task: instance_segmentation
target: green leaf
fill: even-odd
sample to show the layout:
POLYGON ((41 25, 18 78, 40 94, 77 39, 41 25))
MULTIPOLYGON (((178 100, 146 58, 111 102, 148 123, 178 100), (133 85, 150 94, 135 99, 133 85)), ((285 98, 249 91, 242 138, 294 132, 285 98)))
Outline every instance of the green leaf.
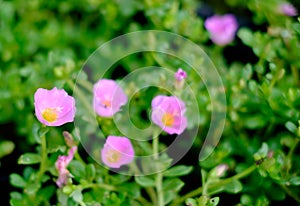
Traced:
POLYGON ((285 127, 291 132, 294 134, 298 133, 297 132, 297 126, 293 123, 289 121, 285 123, 285 127))
POLYGON ((25 205, 23 200, 17 199, 11 199, 10 201, 10 205, 13 206, 24 206, 25 205))
POLYGON ((118 190, 123 192, 127 193, 130 198, 133 199, 134 199, 140 196, 141 195, 140 188, 136 183, 125 183, 123 184, 118 186, 118 190), (128 189, 129 188, 131 189, 128 189))
POLYGON ((175 193, 172 191, 165 191, 164 194, 164 205, 166 205, 176 198, 176 193, 175 193))
POLYGON ((192 166, 178 165, 180 166, 176 166, 169 169, 164 172, 163 175, 167 177, 173 177, 186 175, 190 173, 192 171, 193 167, 192 166))
POLYGON ((213 197, 215 198, 211 198, 208 203, 208 206, 217 206, 219 202, 220 198, 218 197, 213 197))
POLYGON ((143 176, 136 176, 135 179, 136 182, 143 187, 153 187, 155 185, 155 181, 149 177, 143 176))
POLYGON ((41 159, 40 155, 33 153, 26 153, 22 155, 21 155, 18 160, 18 164, 24 164, 26 165, 31 164, 35 164, 40 162, 41 160, 41 159))
POLYGON ((241 30, 240 28, 237 34, 240 39, 241 39, 244 44, 248 46, 252 46, 253 42, 253 35, 251 31, 251 30, 245 28, 241 28, 241 30))
POLYGON ((41 137, 47 134, 49 130, 49 127, 41 127, 38 131, 38 136, 41 137))
POLYGON ((32 183, 28 185, 27 185, 25 189, 26 193, 31 194, 29 195, 33 195, 37 193, 37 192, 41 187, 41 183, 32 183))
POLYGON ((295 185, 296 186, 300 185, 300 177, 298 176, 296 177, 292 177, 289 181, 291 185, 295 185))
POLYGON ((265 117, 259 114, 254 115, 250 116, 244 118, 244 124, 246 128, 253 129, 257 129, 261 128, 265 126, 267 122, 265 117))
POLYGON ((260 160, 266 157, 268 152, 268 145, 265 143, 263 143, 261 147, 258 151, 258 153, 257 151, 254 155, 255 162, 256 161, 260 160))
POLYGON ((250 195, 244 194, 243 194, 240 199, 240 201, 242 204, 243 205, 253 205, 252 198, 250 195))
POLYGON ((74 201, 78 203, 82 203, 83 199, 82 191, 78 189, 76 190, 73 192, 72 192, 70 196, 72 197, 74 201))
POLYGON ((14 150, 15 146, 13 142, 11 141, 4 141, 0 143, 0 158, 1 158, 9 154, 14 150))
POLYGON ((185 204, 189 206, 197 206, 197 203, 195 199, 189 198, 185 200, 185 204))
POLYGON ((37 196, 43 200, 49 200, 54 193, 55 193, 56 189, 56 187, 52 185, 48 186, 47 186, 40 190, 38 192, 37 196))
POLYGON ((163 182, 163 187, 164 191, 169 191, 169 190, 174 192, 178 192, 184 185, 184 182, 177 178, 175 179, 168 179, 163 182))
POLYGON ((86 173, 85 166, 82 162, 75 160, 74 160, 70 162, 69 167, 68 165, 69 170, 76 180, 79 181, 84 180, 86 177, 86 173))
POLYGON ((25 180, 19 175, 15 173, 14 173, 10 175, 10 184, 16 187, 20 188, 24 188, 26 184, 25 180))
POLYGON ((95 166, 92 164, 88 164, 86 167, 86 178, 90 180, 92 182, 95 177, 96 173, 95 166))
POLYGON ((226 185, 225 185, 224 189, 226 192, 235 194, 241 191, 242 190, 242 186, 241 182, 237 180, 233 180, 232 182, 226 185))

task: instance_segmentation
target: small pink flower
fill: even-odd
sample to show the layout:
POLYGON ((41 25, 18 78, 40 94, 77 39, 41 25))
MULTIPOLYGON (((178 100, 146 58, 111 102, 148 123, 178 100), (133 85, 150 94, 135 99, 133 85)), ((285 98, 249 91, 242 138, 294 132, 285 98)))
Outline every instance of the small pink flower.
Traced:
POLYGON ((175 77, 177 81, 181 81, 187 78, 187 75, 185 71, 183 70, 181 69, 183 68, 179 68, 175 74, 175 77))
POLYGON ((298 14, 297 11, 297 10, 292 4, 288 3, 283 3, 279 5, 278 12, 284 15, 291 16, 296 16, 298 14))
POLYGON ((184 114, 186 110, 185 103, 178 98, 174 96, 164 96, 160 95, 155 97, 152 101, 152 113, 151 118, 154 123, 160 127, 166 132, 169 134, 180 134, 186 129, 187 125, 187 120, 184 114))
POLYGON ((236 18, 233 16, 235 15, 227 14, 222 16, 218 15, 215 15, 207 19, 206 20, 204 24, 206 29, 209 31, 211 40, 216 44, 222 46, 227 44, 233 41, 236 32, 238 28, 238 24, 236 18))
POLYGON ((48 126, 59 126, 64 124, 68 122, 73 122, 76 110, 75 106, 75 102, 74 98, 70 96, 62 89, 57 89, 55 86, 51 91, 46 89, 40 88, 35 92, 34 97, 35 113, 39 121, 44 124, 48 126))
POLYGON ((69 151, 67 156, 59 156, 55 164, 55 166, 59 174, 58 178, 56 182, 57 186, 61 188, 62 186, 67 184, 68 179, 70 176, 70 174, 68 170, 67 169, 68 164, 70 163, 74 156, 74 154, 77 149, 76 145, 69 150, 69 151))
POLYGON ((184 81, 187 77, 187 75, 185 71, 180 68, 179 68, 175 74, 174 77, 175 77, 175 81, 174 85, 176 89, 177 90, 181 90, 183 88, 184 84, 185 81, 184 81))
POLYGON ((127 137, 110 136, 109 135, 103 148, 101 151, 101 157, 104 164, 111 168, 120 168, 120 166, 128 164, 132 162, 134 158, 134 150, 132 145, 130 141, 127 137))
POLYGON ((113 116, 116 112, 120 111, 120 108, 128 102, 127 97, 123 90, 122 89, 115 81, 106 79, 100 79, 94 86, 94 101, 93 99, 94 108, 96 112, 99 116, 108 117, 109 117, 113 116))

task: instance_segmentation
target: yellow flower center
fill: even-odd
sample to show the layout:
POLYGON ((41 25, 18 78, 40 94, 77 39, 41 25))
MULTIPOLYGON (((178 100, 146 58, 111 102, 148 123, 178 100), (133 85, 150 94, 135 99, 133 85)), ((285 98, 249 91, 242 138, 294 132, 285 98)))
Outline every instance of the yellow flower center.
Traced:
POLYGON ((52 108, 46 108, 46 109, 42 111, 42 116, 46 121, 51 122, 55 122, 57 119, 57 113, 56 109, 52 108))
POLYGON ((167 113, 163 115, 162 120, 163 124, 168 127, 172 126, 174 122, 174 115, 169 113, 167 113))
POLYGON ((108 161, 112 163, 117 163, 119 161, 120 157, 120 153, 118 151, 111 149, 113 150, 109 150, 106 155, 108 161))
POLYGON ((111 107, 112 104, 111 101, 107 100, 103 100, 102 103, 105 108, 111 107))

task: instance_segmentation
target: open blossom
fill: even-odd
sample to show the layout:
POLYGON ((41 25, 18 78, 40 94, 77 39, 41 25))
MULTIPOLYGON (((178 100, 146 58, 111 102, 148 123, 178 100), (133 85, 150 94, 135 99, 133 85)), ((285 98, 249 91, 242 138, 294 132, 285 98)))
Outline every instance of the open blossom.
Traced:
POLYGON ((55 86, 51 91, 46 89, 40 88, 35 92, 34 97, 35 113, 39 121, 44 124, 48 126, 59 126, 64 124, 68 122, 73 122, 76 110, 75 106, 75 102, 74 98, 70 96, 62 89, 57 89, 55 86))
POLYGON ((70 176, 70 174, 68 170, 67 169, 68 164, 70 163, 74 156, 74 154, 77 149, 76 145, 69 150, 69 151, 67 156, 59 156, 55 164, 55 166, 59 174, 58 178, 56 182, 56 185, 57 183, 58 187, 62 187, 62 186, 67 184, 68 179, 70 176))
POLYGON ((94 97, 93 102, 94 108, 96 112, 99 116, 108 117, 109 117, 113 116, 116 112, 120 111, 120 108, 127 103, 128 99, 126 95, 122 89, 115 81, 106 79, 100 79, 94 86, 94 97))
POLYGON ((279 5, 279 10, 278 8, 279 13, 284 14, 282 15, 292 16, 296 16, 298 14, 297 11, 297 10, 292 4, 288 3, 283 3, 279 5))
POLYGON ((109 135, 103 148, 101 151, 101 157, 104 164, 111 168, 120 168, 120 166, 128 164, 132 162, 134 158, 134 150, 132 145, 130 141, 127 137, 110 136, 109 135))
POLYGON ((236 32, 238 28, 238 24, 236 18, 233 16, 235 15, 227 14, 222 16, 218 15, 215 15, 206 19, 205 23, 204 24, 206 29, 209 31, 211 40, 216 44, 222 46, 227 44, 233 41, 236 32))
POLYGON ((155 97, 152 101, 152 113, 151 118, 154 123, 160 127, 166 132, 169 134, 180 134, 186 129, 187 125, 187 120, 184 114, 186 110, 185 103, 178 98, 174 96, 166 96, 160 95, 155 97))

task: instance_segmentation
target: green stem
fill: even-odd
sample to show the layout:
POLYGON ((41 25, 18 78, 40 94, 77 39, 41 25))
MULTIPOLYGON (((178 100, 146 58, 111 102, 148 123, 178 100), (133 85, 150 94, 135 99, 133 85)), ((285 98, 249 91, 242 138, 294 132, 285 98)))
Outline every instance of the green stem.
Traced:
POLYGON ((252 173, 256 168, 256 165, 252 165, 252 166, 248 168, 242 172, 235 175, 229 178, 228 178, 221 180, 218 182, 214 184, 209 185, 209 188, 217 187, 225 185, 232 182, 232 181, 240 179, 245 177, 252 173))
MULTIPOLYGON (((145 189, 151 200, 154 205, 157 205, 156 198, 157 200, 156 196, 155 191, 152 187, 146 187, 145 189)), ((130 168, 133 172, 136 175, 138 175, 142 173, 138 170, 140 169, 135 165, 135 163, 131 164, 130 163, 130 168)))
MULTIPOLYGON (((163 177, 163 175, 161 171, 158 171, 161 169, 157 167, 158 172, 157 170, 155 181, 155 185, 157 194, 157 206, 164 206, 164 197, 162 185, 163 177)), ((153 137, 153 152, 154 158, 157 162, 158 164, 159 154, 159 135, 155 130, 153 137)))
POLYGON ((82 190, 83 189, 94 188, 101 188, 105 190, 112 191, 117 191, 117 188, 115 186, 107 184, 101 183, 93 183, 83 186, 82 190))
POLYGON ((291 197, 299 203, 300 203, 300 197, 297 196, 299 195, 292 193, 294 192, 290 190, 287 186, 283 185, 281 185, 281 186, 290 197, 291 197))
POLYGON ((153 204, 150 203, 144 198, 140 196, 136 199, 144 206, 150 206, 153 204))
POLYGON ((46 137, 47 136, 43 135, 41 137, 41 162, 39 172, 37 176, 37 181, 39 181, 40 182, 44 173, 45 173, 47 167, 47 163, 48 159, 47 158, 47 152, 46 137))
MULTIPOLYGON (((233 176, 232 177, 221 180, 218 182, 214 184, 209 185, 208 184, 207 189, 210 189, 214 187, 219 187, 227 184, 233 181, 233 180, 237 180, 245 177, 252 173, 256 168, 256 165, 252 165, 252 166, 248 168, 242 172, 233 176)), ((203 188, 201 187, 198 188, 188 193, 180 198, 176 199, 171 205, 171 206, 175 206, 179 205, 183 202, 188 198, 191 198, 199 195, 203 192, 203 188)))

